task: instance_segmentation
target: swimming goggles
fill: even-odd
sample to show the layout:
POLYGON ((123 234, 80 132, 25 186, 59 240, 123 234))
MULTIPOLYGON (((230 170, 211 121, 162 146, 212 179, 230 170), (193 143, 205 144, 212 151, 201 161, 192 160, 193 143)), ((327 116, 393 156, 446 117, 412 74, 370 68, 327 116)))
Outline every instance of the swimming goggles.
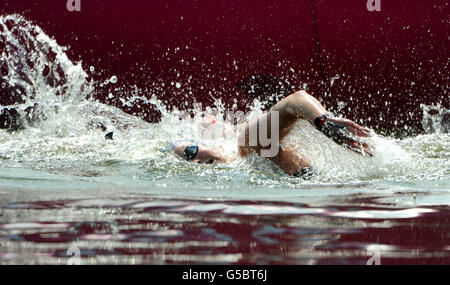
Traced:
POLYGON ((184 149, 184 153, 186 156, 188 161, 189 160, 193 160, 197 156, 199 147, 197 146, 199 145, 189 145, 184 149))

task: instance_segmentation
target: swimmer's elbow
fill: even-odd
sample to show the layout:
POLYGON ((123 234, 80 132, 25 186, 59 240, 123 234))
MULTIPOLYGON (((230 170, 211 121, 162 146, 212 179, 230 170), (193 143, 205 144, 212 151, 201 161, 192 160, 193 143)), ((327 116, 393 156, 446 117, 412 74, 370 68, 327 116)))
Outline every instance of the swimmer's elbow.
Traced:
POLYGON ((280 148, 278 154, 278 155, 272 158, 269 158, 273 163, 279 167, 288 175, 295 175, 303 170, 302 169, 311 167, 311 161, 307 157, 303 155, 299 156, 293 149, 287 148, 280 148))

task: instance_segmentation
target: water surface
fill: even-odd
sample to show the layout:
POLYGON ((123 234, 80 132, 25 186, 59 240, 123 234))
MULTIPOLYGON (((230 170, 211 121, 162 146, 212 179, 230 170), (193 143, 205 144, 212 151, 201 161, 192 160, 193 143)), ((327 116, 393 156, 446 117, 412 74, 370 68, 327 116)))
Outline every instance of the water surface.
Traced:
MULTIPOLYGON (((450 264, 450 210, 450 137, 436 120, 449 112, 442 108, 432 116, 424 111, 424 122, 433 124, 432 133, 399 139, 374 134, 371 142, 374 146, 374 157, 362 157, 336 145, 306 123, 300 121, 285 142, 312 160, 316 175, 308 179, 289 177, 260 157, 236 158, 236 139, 232 137, 202 137, 197 121, 180 121, 178 110, 167 110, 156 94, 149 101, 163 114, 161 123, 151 124, 91 98, 95 83, 88 77, 95 67, 86 71, 68 59, 64 49, 35 26, 17 16, 0 17, 1 33, 7 44, 1 59, 9 64, 8 74, 3 78, 12 86, 22 86, 23 102, 1 108, 14 108, 25 117, 27 107, 36 106, 44 115, 31 122, 24 122, 25 129, 14 131, 0 130, 0 264, 71 264, 74 250, 79 252, 81 264, 365 264, 376 255, 380 264, 450 264), (209 144, 221 147, 226 154, 237 159, 226 165, 197 165, 181 160, 169 152, 162 151, 171 140, 204 139, 209 144), (11 32, 4 24, 7 19, 15 21, 18 33, 11 32), (104 134, 114 131, 114 140, 104 140, 104 134)), ((147 100, 139 95, 127 97, 118 90, 109 96, 129 105, 138 100, 147 100)), ((220 120, 208 130, 231 130, 233 125, 220 120)), ((219 99, 216 104, 206 111, 195 113, 197 119, 210 110, 225 114, 219 99)), ((262 114, 262 102, 255 102, 249 118, 262 114)), ((118 84, 117 76, 107 75, 102 85, 118 84)))

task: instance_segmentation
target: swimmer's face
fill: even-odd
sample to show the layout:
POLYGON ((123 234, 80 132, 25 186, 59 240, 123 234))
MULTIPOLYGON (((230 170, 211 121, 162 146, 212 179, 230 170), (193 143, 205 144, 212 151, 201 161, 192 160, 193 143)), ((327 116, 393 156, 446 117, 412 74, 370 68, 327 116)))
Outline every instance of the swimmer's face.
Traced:
POLYGON ((213 164, 226 162, 226 158, 222 155, 220 153, 217 149, 213 148, 203 145, 199 144, 195 144, 186 142, 187 143, 182 143, 175 147, 174 150, 175 154, 176 154, 182 158, 192 162, 197 163, 213 164))

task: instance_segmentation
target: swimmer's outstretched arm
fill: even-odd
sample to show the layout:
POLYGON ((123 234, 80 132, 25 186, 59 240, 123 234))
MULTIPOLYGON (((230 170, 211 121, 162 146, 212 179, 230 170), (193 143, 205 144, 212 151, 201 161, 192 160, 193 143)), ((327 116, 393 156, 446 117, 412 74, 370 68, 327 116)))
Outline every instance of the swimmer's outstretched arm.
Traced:
MULTIPOLYGON (((251 121, 240 131, 240 141, 245 143, 239 146, 239 154, 244 157, 255 150, 259 155, 263 149, 258 137, 258 141, 256 146, 251 146, 249 142, 249 129, 253 127, 257 129, 261 122, 267 122, 267 137, 272 137, 271 121, 272 111, 277 111, 279 118, 279 141, 286 137, 299 119, 304 119, 310 123, 336 142, 361 154, 366 154, 371 155, 370 149, 368 145, 358 141, 356 137, 369 137, 368 130, 347 119, 329 116, 328 112, 318 100, 303 90, 294 93, 285 98, 273 106, 270 111, 265 113, 258 118, 251 121)), ((292 151, 279 147, 279 151, 277 155, 273 157, 267 157, 282 169, 288 174, 293 174, 298 172, 305 168, 310 166, 309 160, 304 156, 300 158, 292 151)))

